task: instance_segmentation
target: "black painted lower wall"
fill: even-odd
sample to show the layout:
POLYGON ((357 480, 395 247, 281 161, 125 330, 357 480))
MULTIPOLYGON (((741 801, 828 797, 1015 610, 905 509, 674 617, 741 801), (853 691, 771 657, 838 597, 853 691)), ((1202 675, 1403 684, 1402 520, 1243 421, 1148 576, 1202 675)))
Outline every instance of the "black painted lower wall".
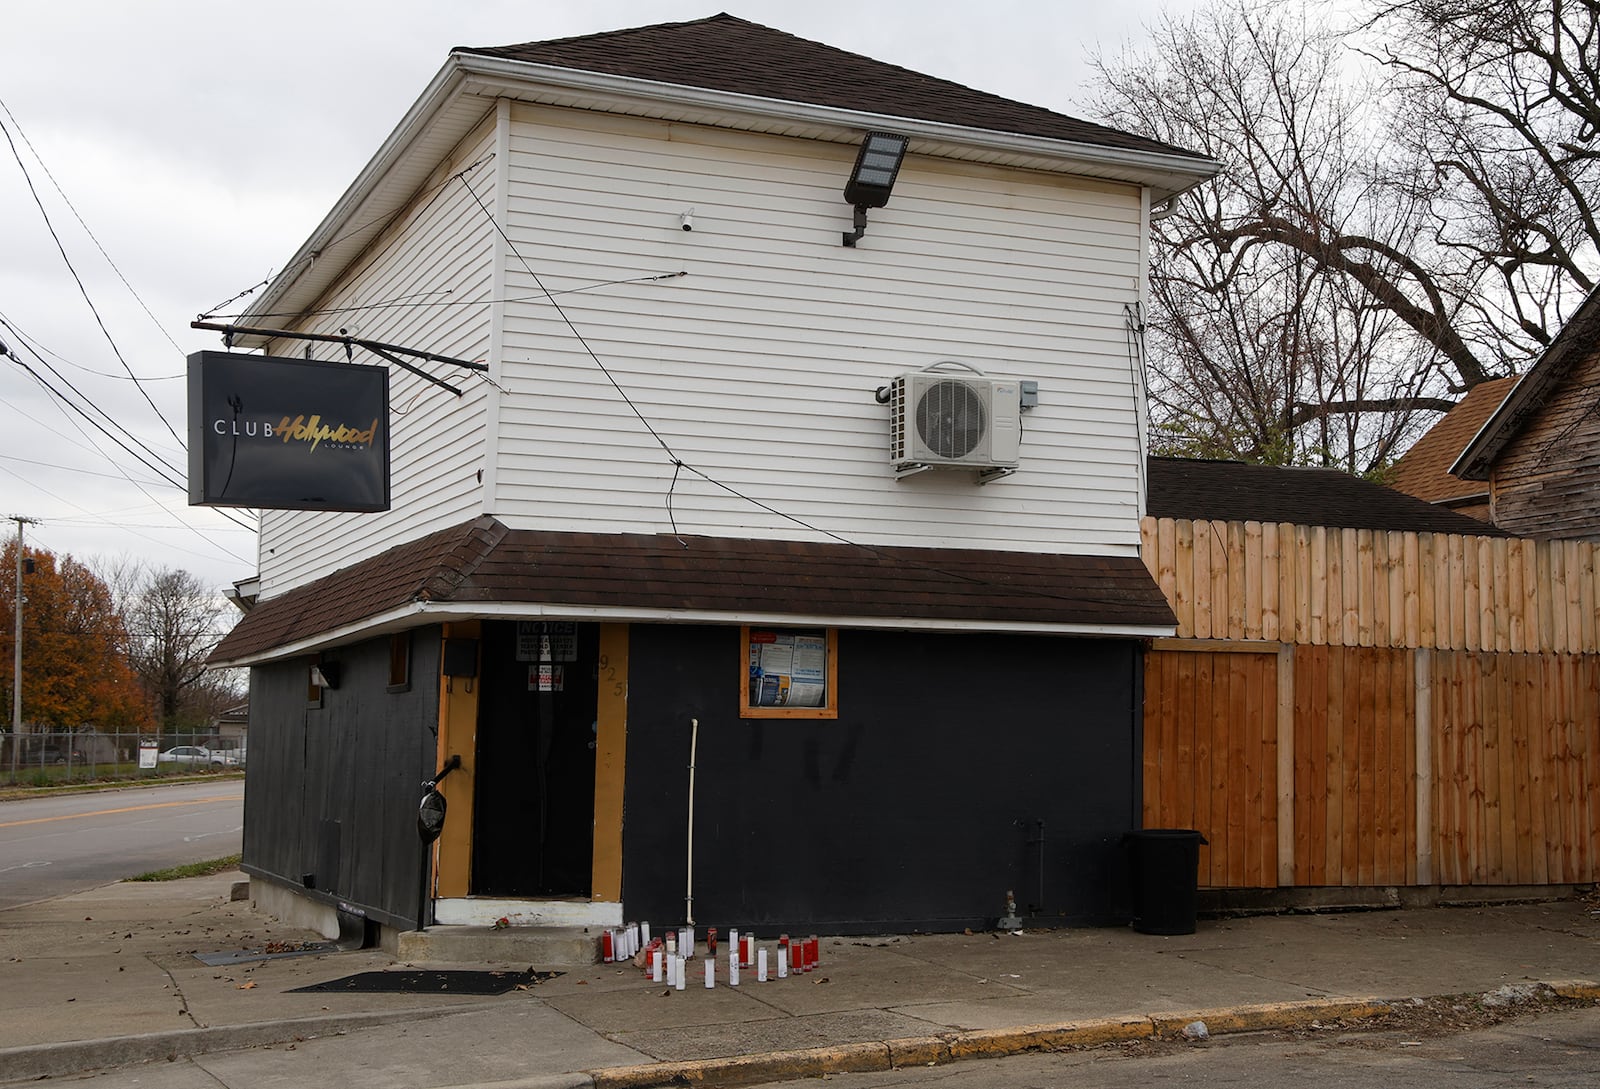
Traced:
POLYGON ((342 903, 379 922, 408 929, 419 925, 424 851, 415 829, 421 782, 435 772, 440 640, 437 629, 421 629, 411 633, 411 684, 403 690, 389 691, 390 645, 387 637, 340 649, 325 656, 338 663, 339 687, 324 691, 320 708, 307 706, 309 658, 256 667, 251 670, 250 754, 246 780, 243 867, 248 873, 274 878, 328 902, 342 903))
MULTIPOLYGON (((1123 833, 1139 825, 1140 646, 1136 640, 858 631, 839 632, 838 719, 741 719, 738 628, 634 624, 630 631, 622 903, 627 917, 666 926, 686 919, 689 724, 699 719, 695 797, 693 914, 698 924, 805 933, 948 931, 993 926, 1012 890, 1020 913, 1042 923, 1100 924, 1128 918, 1123 833)), ((308 659, 253 668, 250 760, 245 795, 244 867, 398 928, 426 922, 421 882, 424 853, 414 829, 421 782, 434 772, 441 639, 436 628, 412 633, 412 686, 389 692, 387 637, 338 650, 339 687, 325 692, 321 708, 306 706, 308 659)))
POLYGON ((1139 642, 1030 636, 841 631, 839 635, 839 717, 835 720, 741 719, 738 628, 634 625, 631 630, 624 844, 625 915, 669 926, 686 918, 688 783, 691 719, 698 719, 694 837, 693 916, 700 925, 827 933, 946 931, 993 926, 1013 889, 1020 912, 1064 923, 1110 923, 1127 919, 1122 833, 1139 826, 1139 642))

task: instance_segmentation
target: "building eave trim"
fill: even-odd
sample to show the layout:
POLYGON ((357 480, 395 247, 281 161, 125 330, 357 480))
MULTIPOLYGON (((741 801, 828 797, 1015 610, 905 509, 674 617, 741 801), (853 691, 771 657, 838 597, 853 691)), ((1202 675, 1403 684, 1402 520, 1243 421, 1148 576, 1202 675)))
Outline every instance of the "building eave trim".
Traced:
POLYGON ((554 619, 585 622, 717 625, 722 626, 755 625, 985 634, 1025 634, 1138 639, 1166 637, 1176 634, 1174 625, 1056 623, 1036 621, 967 620, 923 617, 870 617, 824 614, 787 614, 759 611, 673 610, 609 607, 551 602, 421 602, 255 654, 210 663, 211 668, 242 668, 295 658, 385 634, 431 624, 475 620, 535 620, 554 619))
MULTIPOLYGON (((285 270, 242 315, 238 323, 248 326, 257 315, 295 308, 295 288, 323 252, 340 240, 345 228, 404 161, 411 148, 457 98, 509 98, 530 101, 552 98, 552 104, 581 105, 559 99, 584 95, 583 107, 669 119, 687 110, 706 116, 695 123, 715 123, 709 115, 720 116, 725 124, 752 130, 802 124, 817 130, 817 138, 847 142, 857 140, 863 130, 892 126, 922 144, 921 152, 958 158, 955 148, 972 149, 988 161, 1116 181, 1148 188, 1153 202, 1165 201, 1206 181, 1220 171, 1220 163, 1200 156, 1144 151, 1001 132, 683 86, 455 51, 345 192, 285 266, 285 270)), ((462 139, 483 114, 455 122, 461 131, 446 134, 462 139)), ((241 346, 260 346, 264 341, 239 338, 241 346)), ((417 167, 425 178, 436 164, 417 167)), ((409 198, 414 186, 401 184, 409 198)))
POLYGON ((470 86, 470 92, 496 95, 526 93, 530 87, 582 92, 639 106, 690 108, 749 120, 807 124, 832 131, 836 139, 855 142, 864 130, 891 126, 906 135, 937 144, 959 144, 990 151, 1029 156, 1054 162, 1062 172, 1078 174, 1111 168, 1138 176, 1126 178, 1131 184, 1149 185, 1158 202, 1211 178, 1222 169, 1219 162, 1196 155, 1139 150, 956 125, 948 123, 762 97, 466 53, 456 53, 451 55, 462 73, 485 83, 470 86), (1183 176, 1184 184, 1173 190, 1172 175, 1183 176))

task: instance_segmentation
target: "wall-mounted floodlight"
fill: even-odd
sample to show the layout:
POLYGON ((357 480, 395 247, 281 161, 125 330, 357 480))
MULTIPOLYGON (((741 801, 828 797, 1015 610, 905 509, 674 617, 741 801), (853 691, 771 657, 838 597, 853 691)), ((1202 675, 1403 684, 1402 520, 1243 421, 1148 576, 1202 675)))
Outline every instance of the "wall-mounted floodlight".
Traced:
POLYGON ((854 231, 843 233, 843 245, 853 247, 866 231, 866 209, 884 207, 887 203, 909 143, 909 137, 885 132, 868 132, 862 144, 853 170, 844 190, 845 200, 854 206, 854 231))

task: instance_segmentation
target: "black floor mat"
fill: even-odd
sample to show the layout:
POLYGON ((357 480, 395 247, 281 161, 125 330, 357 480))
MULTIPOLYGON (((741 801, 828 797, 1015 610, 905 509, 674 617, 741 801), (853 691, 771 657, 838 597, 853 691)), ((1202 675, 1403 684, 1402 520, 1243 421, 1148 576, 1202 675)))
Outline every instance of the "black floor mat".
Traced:
POLYGON ((294 989, 290 993, 317 992, 497 995, 536 984, 563 974, 558 972, 528 971, 410 970, 364 972, 321 983, 294 989))

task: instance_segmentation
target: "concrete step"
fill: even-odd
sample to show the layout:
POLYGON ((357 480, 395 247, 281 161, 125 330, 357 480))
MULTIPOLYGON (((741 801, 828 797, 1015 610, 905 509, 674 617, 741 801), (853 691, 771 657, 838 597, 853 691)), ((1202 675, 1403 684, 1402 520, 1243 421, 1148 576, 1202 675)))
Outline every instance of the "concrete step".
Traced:
POLYGON ((397 932, 394 954, 398 960, 413 963, 491 963, 502 962, 539 969, 567 969, 584 967, 600 962, 600 933, 595 929, 579 927, 507 927, 499 929, 485 926, 438 925, 419 931, 397 932))

